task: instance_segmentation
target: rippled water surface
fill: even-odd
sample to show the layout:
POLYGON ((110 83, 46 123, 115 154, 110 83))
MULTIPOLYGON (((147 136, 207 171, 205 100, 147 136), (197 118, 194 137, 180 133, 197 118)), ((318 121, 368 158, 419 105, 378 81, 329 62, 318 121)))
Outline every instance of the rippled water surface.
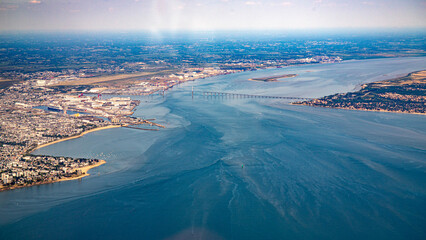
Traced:
POLYGON ((424 239, 426 235, 426 117, 417 115, 352 111, 288 105, 285 100, 232 98, 203 96, 199 91, 215 91, 280 96, 316 97, 356 89, 363 83, 401 76, 412 71, 426 69, 426 58, 402 58, 344 62, 339 64, 314 65, 274 69, 220 76, 188 83, 174 88, 164 96, 134 97, 142 101, 134 115, 154 119, 159 123, 166 125, 167 129, 156 132, 122 128, 95 132, 77 139, 49 146, 34 153, 106 159, 107 164, 90 171, 91 176, 78 181, 63 182, 4 192, 0 193, 0 239, 7 239, 217 239, 424 239), (248 78, 287 74, 292 73, 299 76, 269 83, 248 81, 248 78), (193 86, 196 92, 192 99, 191 90, 193 86))

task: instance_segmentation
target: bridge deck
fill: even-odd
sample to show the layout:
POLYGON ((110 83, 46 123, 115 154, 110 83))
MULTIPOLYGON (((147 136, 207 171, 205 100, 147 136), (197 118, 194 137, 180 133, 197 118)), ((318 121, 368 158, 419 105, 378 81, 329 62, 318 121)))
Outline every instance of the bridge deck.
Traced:
POLYGON ((203 91, 199 93, 201 93, 205 96, 223 96, 232 97, 251 98, 261 98, 280 99, 285 99, 304 100, 309 100, 314 98, 301 97, 283 96, 271 96, 263 95, 243 94, 237 93, 217 92, 207 91, 203 91))

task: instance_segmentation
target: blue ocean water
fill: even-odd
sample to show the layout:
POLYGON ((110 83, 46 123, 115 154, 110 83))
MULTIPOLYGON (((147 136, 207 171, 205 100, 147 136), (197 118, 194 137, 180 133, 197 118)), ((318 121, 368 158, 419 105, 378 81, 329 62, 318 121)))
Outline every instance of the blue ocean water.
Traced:
POLYGON ((178 86, 167 92, 165 96, 133 97, 142 100, 134 115, 146 118, 157 118, 156 122, 166 125, 167 129, 155 132, 121 128, 95 132, 74 140, 60 143, 37 150, 35 154, 45 154, 106 159, 107 164, 90 171, 91 176, 78 180, 0 192, 0 239, 254 239, 424 239, 426 235, 426 117, 418 115, 353 111, 290 105, 284 100, 207 97, 197 93, 191 97, 192 86, 197 91, 217 91, 265 95, 315 97, 357 89, 363 83, 401 76, 412 71, 426 69, 426 58, 398 58, 346 62, 337 64, 311 65, 247 72, 204 79, 178 86), (248 78, 287 74, 299 74, 294 78, 283 79, 278 82, 252 82, 248 78))

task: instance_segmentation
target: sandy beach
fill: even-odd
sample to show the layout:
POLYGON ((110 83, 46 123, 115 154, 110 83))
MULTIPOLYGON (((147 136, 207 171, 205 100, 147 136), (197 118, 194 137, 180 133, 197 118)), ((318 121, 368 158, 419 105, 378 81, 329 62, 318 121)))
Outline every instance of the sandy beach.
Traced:
POLYGON ((78 135, 74 136, 67 137, 62 139, 60 139, 44 144, 38 146, 31 151, 32 152, 35 150, 51 145, 61 142, 66 141, 73 139, 79 138, 80 137, 86 134, 97 131, 114 128, 123 127, 120 125, 110 125, 108 126, 95 128, 87 131, 85 131, 78 135))
POLYGON ((99 160, 99 162, 95 164, 86 166, 84 167, 73 169, 75 170, 79 170, 83 173, 80 176, 65 178, 60 179, 56 181, 53 182, 56 182, 67 181, 79 179, 91 175, 87 173, 90 169, 101 166, 102 165, 106 163, 106 161, 104 160, 99 160))
MULTIPOLYGON (((379 110, 365 109, 347 108, 340 107, 324 106, 311 106, 309 107, 322 108, 338 109, 345 110, 360 111, 377 112, 390 113, 407 114, 413 114, 426 116, 426 113, 408 112, 399 111, 395 111, 383 110, 384 109, 379 110)), ((300 104, 294 103, 289 103, 292 105, 309 106, 309 105, 300 104)))
POLYGON ((411 114, 422 115, 426 115, 426 113, 411 112, 397 111, 392 111, 386 110, 380 109, 382 110, 363 109, 348 108, 334 107, 328 107, 327 105, 327 108, 331 108, 347 110, 361 111, 376 112, 394 113, 405 114, 411 114))
POLYGON ((11 187, 0 187, 0 191, 10 190, 27 187, 30 187, 38 185, 48 184, 58 182, 74 180, 82 178, 91 175, 86 172, 93 168, 98 167, 106 163, 106 161, 104 160, 99 160, 99 162, 95 164, 79 168, 75 168, 74 170, 81 170, 82 174, 79 176, 73 177, 69 177, 56 180, 53 181, 39 182, 33 184, 25 185, 19 185, 11 187))
MULTIPOLYGON (((64 181, 67 181, 79 179, 91 175, 87 173, 90 169, 94 168, 106 163, 106 161, 104 160, 99 160, 99 162, 95 164, 79 168, 75 168, 74 170, 79 170, 83 173, 79 176, 71 177, 59 179, 53 181, 39 182, 34 184, 26 185, 21 185, 10 187, 3 187, 5 186, 0 187, 0 191, 9 190, 26 187, 30 187, 32 186, 46 184, 64 181)), ((69 140, 78 138, 86 134, 97 131, 114 128, 122 127, 122 125, 112 125, 108 126, 95 128, 84 132, 78 135, 65 138, 54 141, 44 144, 38 146, 31 151, 32 152, 37 149, 38 149, 57 143, 69 140)))

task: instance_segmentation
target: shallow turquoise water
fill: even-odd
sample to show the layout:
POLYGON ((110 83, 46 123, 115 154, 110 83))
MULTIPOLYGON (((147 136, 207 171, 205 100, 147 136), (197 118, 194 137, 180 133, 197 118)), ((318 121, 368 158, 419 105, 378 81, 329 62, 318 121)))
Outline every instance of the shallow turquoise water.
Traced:
POLYGON ((134 115, 149 118, 157 118, 157 122, 166 125, 167 129, 155 132, 121 128, 95 132, 81 138, 40 149, 35 153, 106 159, 107 164, 90 171, 91 175, 83 180, 50 184, 0 193, 0 239, 73 239, 77 238, 104 239, 128 238, 133 239, 424 239, 426 235, 426 125, 424 116, 403 114, 363 112, 287 105, 284 100, 269 100, 203 97, 197 93, 192 99, 190 91, 193 85, 197 91, 216 91, 283 96, 314 97, 353 90, 362 83, 400 76, 412 71, 426 69, 426 58, 403 58, 345 62, 340 64, 315 65, 266 70, 214 77, 178 86, 162 96, 138 97, 142 102, 134 115), (297 77, 269 83, 247 81, 248 78, 297 72, 297 77))

